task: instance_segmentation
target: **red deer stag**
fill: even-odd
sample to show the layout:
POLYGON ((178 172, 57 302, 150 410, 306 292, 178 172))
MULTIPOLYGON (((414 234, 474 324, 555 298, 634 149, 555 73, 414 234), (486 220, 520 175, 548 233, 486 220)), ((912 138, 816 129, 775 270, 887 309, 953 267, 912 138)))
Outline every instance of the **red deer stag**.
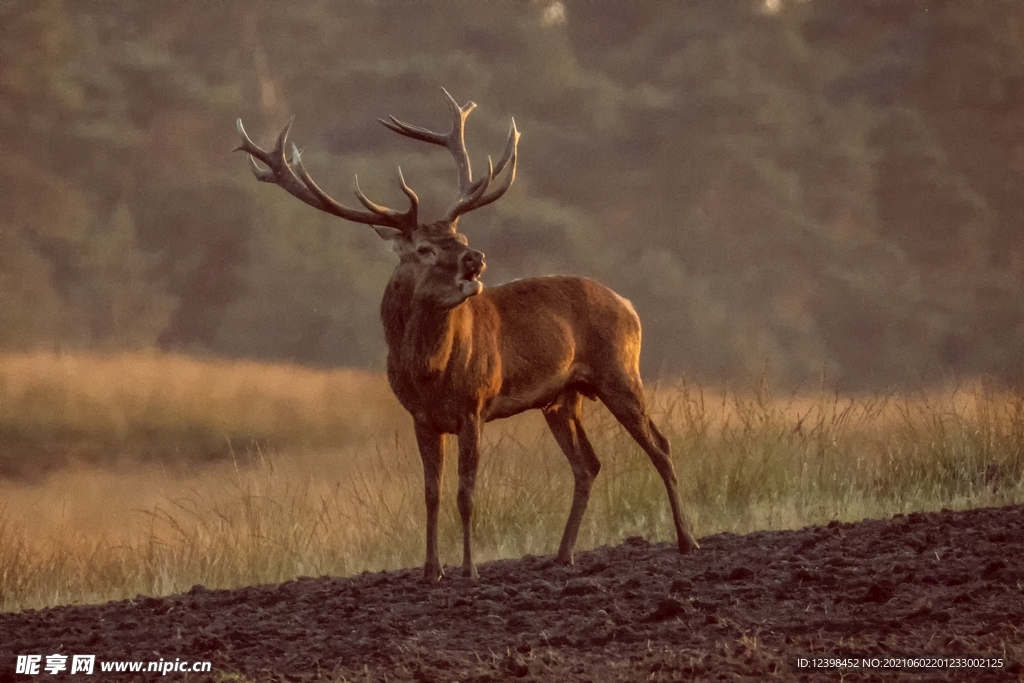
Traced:
POLYGON ((513 120, 503 157, 475 182, 464 140, 465 119, 476 105, 471 102, 461 107, 444 91, 453 116, 452 132, 442 135, 392 119, 381 123, 404 136, 448 148, 458 169, 459 194, 441 220, 429 223, 418 222, 418 199, 399 172, 400 187, 411 203, 403 213, 373 203, 355 186, 355 195, 366 210, 349 209, 328 196, 306 172, 294 143, 286 159, 288 124, 271 152, 259 148, 248 138, 239 119, 237 126, 257 179, 278 185, 309 205, 347 220, 372 225, 380 237, 391 242, 400 259, 383 295, 381 314, 388 348, 387 375, 394 393, 413 418, 424 470, 427 519, 425 581, 436 582, 442 575, 436 537, 445 434, 458 434, 458 506, 463 528, 463 574, 477 577, 471 546, 472 500, 478 466, 481 429, 485 422, 539 408, 571 466, 575 481, 573 500, 557 556, 559 562, 571 565, 576 537, 600 463, 581 425, 582 397, 599 398, 651 458, 666 487, 681 554, 698 548, 679 505, 676 478, 668 443, 647 414, 639 370, 641 326, 632 304, 606 287, 584 277, 543 277, 519 280, 484 290, 479 278, 485 267, 484 254, 471 248, 456 228, 459 216, 499 199, 514 182, 519 134, 513 120), (508 167, 504 180, 492 190, 491 183, 508 167))

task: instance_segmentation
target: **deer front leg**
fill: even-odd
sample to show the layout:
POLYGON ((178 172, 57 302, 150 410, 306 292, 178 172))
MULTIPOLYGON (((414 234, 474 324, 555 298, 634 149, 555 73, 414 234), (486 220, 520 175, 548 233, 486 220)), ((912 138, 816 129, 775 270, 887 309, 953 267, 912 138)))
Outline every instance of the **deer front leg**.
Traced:
POLYGON ((458 435, 459 445, 459 460, 458 465, 459 481, 458 504, 463 530, 463 559, 462 570, 464 575, 473 579, 478 579, 478 573, 472 558, 471 533, 472 510, 476 476, 479 462, 480 419, 477 414, 466 419, 458 435))
POLYGON ((443 435, 428 425, 416 422, 415 431, 424 471, 425 495, 427 524, 426 535, 426 559, 424 568, 423 581, 435 584, 443 575, 438 552, 438 518, 441 476, 444 458, 444 448, 443 435))

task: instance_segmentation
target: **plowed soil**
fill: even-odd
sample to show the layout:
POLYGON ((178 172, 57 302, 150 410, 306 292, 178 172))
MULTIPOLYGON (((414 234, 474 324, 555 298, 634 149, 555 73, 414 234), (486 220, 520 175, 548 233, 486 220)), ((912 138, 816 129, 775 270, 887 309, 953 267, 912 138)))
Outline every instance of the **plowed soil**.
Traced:
POLYGON ((198 586, 186 594, 0 615, 0 681, 50 678, 15 674, 16 654, 96 654, 94 676, 56 674, 55 680, 265 680, 480 681, 787 680, 842 681, 1024 680, 1024 507, 903 515, 892 519, 739 536, 724 534, 703 538, 700 552, 680 557, 670 544, 651 545, 640 538, 578 554, 575 567, 559 567, 543 556, 483 563, 477 583, 462 579, 454 568, 438 586, 421 585, 419 570, 394 571, 343 578, 302 579, 278 585, 212 591, 198 586), (103 674, 99 662, 123 660, 158 661, 212 661, 212 674, 103 674), (886 669, 887 657, 981 655, 1002 668, 886 669), (878 665, 857 670, 801 670, 796 656, 878 658, 878 665))

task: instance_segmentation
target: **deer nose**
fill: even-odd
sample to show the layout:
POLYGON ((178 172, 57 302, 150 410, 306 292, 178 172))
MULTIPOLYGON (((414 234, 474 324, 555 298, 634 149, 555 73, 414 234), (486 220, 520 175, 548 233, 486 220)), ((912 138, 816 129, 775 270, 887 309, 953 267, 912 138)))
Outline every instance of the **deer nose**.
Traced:
POLYGON ((485 265, 485 254, 476 250, 470 249, 463 255, 463 264, 465 269, 469 272, 479 274, 483 269, 485 265))

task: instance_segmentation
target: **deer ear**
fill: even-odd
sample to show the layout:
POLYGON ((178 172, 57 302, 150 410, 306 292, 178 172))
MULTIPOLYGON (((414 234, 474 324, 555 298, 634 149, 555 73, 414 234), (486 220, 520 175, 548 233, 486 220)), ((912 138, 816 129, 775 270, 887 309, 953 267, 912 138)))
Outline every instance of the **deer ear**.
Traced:
POLYGON ((404 235, 403 231, 399 229, 391 227, 379 226, 373 225, 375 226, 371 226, 381 239, 388 241, 393 241, 404 235))

